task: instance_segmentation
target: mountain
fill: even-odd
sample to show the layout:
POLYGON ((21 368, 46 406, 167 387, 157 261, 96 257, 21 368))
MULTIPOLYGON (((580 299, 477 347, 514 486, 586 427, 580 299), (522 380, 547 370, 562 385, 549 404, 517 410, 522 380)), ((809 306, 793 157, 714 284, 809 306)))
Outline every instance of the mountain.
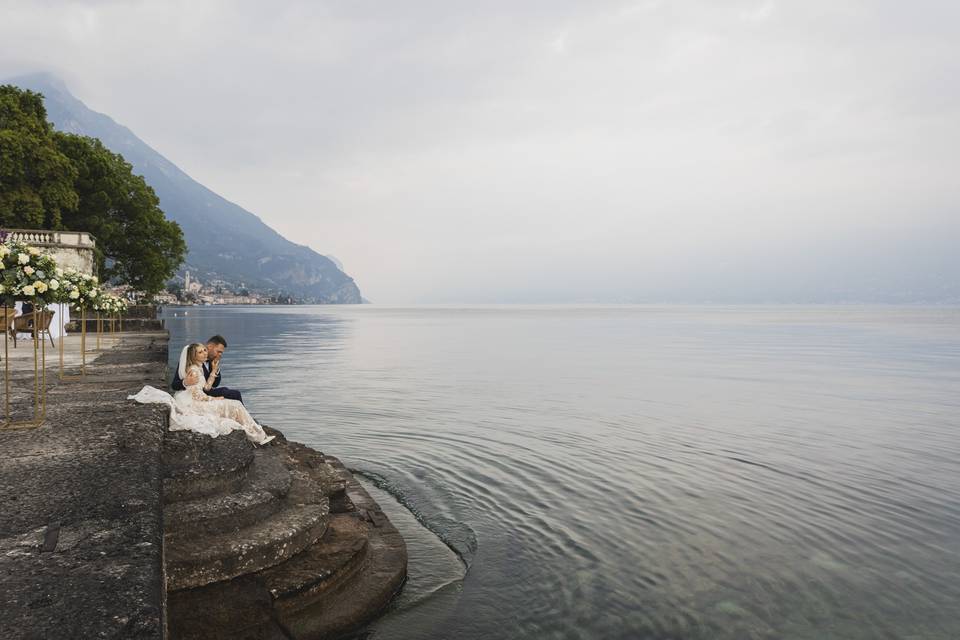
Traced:
POLYGON ((229 201, 197 182, 123 126, 104 114, 93 111, 72 95, 59 79, 49 74, 33 74, 9 80, 11 84, 43 94, 49 119, 58 130, 99 138, 110 150, 122 155, 156 192, 165 215, 181 225, 188 247, 188 254, 182 269, 191 271, 191 276, 206 282, 220 280, 256 291, 288 294, 306 301, 324 303, 362 303, 361 293, 355 282, 332 260, 307 247, 289 241, 268 226, 254 214, 229 201))

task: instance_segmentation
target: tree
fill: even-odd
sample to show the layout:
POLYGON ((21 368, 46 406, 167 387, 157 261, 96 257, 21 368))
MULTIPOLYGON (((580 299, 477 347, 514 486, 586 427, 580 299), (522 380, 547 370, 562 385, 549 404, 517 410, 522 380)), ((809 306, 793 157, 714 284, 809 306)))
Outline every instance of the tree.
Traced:
POLYGON ((78 172, 74 185, 79 201, 77 208, 64 214, 63 224, 66 228, 87 230, 97 238, 97 259, 103 279, 126 283, 136 289, 152 294, 160 291, 182 261, 186 252, 186 245, 179 224, 166 219, 159 205, 159 199, 142 177, 133 174, 131 165, 119 155, 111 152, 98 139, 55 131, 54 138, 58 149, 73 162, 78 172))
POLYGON ((124 284, 151 295, 162 290, 185 256, 186 246, 180 226, 164 217, 155 193, 121 156, 110 151, 97 139, 54 131, 46 116, 42 95, 10 85, 2 85, 0 89, 0 227, 63 229, 91 232, 97 240, 95 255, 101 279, 124 284))
POLYGON ((1 85, 0 90, 0 226, 60 229, 64 212, 75 209, 79 199, 73 187, 77 172, 72 163, 56 146, 52 125, 46 120, 46 111, 40 94, 9 85, 1 85))

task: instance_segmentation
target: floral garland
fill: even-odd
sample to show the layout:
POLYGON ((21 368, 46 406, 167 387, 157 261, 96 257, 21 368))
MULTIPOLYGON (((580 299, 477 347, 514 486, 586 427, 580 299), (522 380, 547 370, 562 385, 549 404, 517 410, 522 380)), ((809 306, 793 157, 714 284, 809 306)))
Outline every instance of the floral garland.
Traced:
POLYGON ((61 282, 57 275, 58 268, 53 258, 43 253, 38 249, 16 240, 8 236, 0 245, 0 299, 5 305, 20 300, 30 301, 37 305, 45 305, 58 301, 60 294, 61 282))

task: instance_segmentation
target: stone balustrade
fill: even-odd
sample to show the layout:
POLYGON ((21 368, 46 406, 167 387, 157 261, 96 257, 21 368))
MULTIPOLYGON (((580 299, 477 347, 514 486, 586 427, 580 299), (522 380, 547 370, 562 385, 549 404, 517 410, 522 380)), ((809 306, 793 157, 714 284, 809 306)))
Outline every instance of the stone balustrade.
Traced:
POLYGON ((45 253, 49 253, 61 268, 71 267, 88 274, 95 275, 94 249, 96 245, 96 239, 91 233, 81 231, 28 230, 20 229, 6 229, 5 232, 15 240, 43 249, 45 253))
POLYGON ((31 230, 14 229, 5 231, 16 240, 35 246, 58 246, 76 248, 88 248, 92 250, 96 244, 95 238, 89 232, 74 231, 31 230))

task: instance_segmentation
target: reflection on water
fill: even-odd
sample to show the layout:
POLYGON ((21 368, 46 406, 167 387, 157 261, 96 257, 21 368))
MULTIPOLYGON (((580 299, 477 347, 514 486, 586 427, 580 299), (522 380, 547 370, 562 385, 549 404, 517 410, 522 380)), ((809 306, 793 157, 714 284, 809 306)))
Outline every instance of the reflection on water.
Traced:
POLYGON ((231 344, 224 361, 224 383, 241 389, 255 415, 373 477, 463 558, 470 570, 452 594, 443 590, 372 628, 373 638, 960 638, 960 410, 960 313, 955 309, 840 308, 528 307, 364 307, 199 308, 166 310, 174 345, 222 332, 231 344))

